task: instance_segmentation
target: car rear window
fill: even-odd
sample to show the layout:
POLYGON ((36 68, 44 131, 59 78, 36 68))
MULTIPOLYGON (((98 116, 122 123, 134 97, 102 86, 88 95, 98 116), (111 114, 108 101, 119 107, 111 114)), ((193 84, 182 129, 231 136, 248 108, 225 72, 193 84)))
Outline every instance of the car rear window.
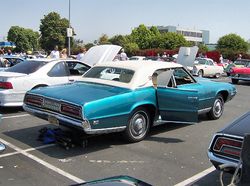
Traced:
POLYGON ((36 71, 46 64, 48 63, 44 61, 25 61, 21 63, 19 63, 16 65, 5 70, 5 71, 10 72, 22 73, 26 74, 30 74, 36 71))
POLYGON ((84 76, 84 77, 93 78, 109 80, 122 82, 125 83, 129 83, 133 77, 134 73, 134 71, 127 69, 112 67, 94 67, 88 71, 84 76))

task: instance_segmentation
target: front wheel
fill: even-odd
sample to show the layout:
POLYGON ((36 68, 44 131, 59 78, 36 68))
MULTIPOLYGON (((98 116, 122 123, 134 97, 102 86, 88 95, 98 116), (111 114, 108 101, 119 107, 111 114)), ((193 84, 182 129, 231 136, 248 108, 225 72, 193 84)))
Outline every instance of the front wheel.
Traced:
POLYGON ((125 140, 126 140, 130 142, 138 142, 144 139, 146 136, 149 130, 151 119, 148 112, 145 108, 137 108, 132 114, 129 120, 129 122, 124 133, 125 140))
POLYGON ((219 119, 221 116, 223 112, 224 108, 224 101, 223 97, 219 94, 216 98, 214 102, 213 106, 209 112, 208 113, 208 117, 213 120, 219 119))
POLYGON ((203 77, 203 72, 204 71, 200 70, 198 72, 198 77, 203 77))

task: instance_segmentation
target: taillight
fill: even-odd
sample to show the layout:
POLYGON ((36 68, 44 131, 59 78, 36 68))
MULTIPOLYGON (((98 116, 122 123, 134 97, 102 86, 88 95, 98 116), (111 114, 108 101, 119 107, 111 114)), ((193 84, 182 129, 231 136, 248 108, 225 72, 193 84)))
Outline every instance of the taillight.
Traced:
POLYGON ((220 153, 222 155, 227 155, 233 157, 239 158, 242 146, 242 141, 241 141, 234 139, 223 137, 218 137, 213 147, 213 150, 216 152, 220 153))
POLYGON ((38 106, 42 106, 43 102, 43 98, 41 97, 30 95, 26 95, 24 101, 26 104, 34 105, 38 106))
POLYGON ((12 83, 10 82, 0 82, 0 88, 3 89, 13 89, 12 83))
POLYGON ((64 104, 61 104, 61 112, 67 115, 73 116, 74 117, 82 119, 81 118, 81 114, 82 116, 81 112, 81 108, 77 106, 66 104, 62 103, 64 104))

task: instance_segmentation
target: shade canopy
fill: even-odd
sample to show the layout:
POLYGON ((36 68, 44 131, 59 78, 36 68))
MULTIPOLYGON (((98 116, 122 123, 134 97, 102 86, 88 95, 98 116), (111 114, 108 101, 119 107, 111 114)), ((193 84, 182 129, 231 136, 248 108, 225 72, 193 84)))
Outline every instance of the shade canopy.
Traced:
POLYGON ((15 43, 6 41, 2 41, 4 42, 0 42, 0 47, 10 47, 15 48, 16 47, 15 43))

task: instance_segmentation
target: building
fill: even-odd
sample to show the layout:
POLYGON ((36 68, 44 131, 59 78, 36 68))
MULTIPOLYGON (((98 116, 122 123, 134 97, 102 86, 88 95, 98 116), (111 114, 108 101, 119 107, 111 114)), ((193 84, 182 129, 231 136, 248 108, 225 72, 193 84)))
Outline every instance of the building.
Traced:
POLYGON ((157 26, 158 30, 161 32, 172 32, 180 34, 184 36, 184 37, 187 41, 191 41, 196 43, 200 43, 207 44, 209 43, 209 31, 207 30, 202 30, 188 29, 184 29, 179 27, 173 26, 157 26))

